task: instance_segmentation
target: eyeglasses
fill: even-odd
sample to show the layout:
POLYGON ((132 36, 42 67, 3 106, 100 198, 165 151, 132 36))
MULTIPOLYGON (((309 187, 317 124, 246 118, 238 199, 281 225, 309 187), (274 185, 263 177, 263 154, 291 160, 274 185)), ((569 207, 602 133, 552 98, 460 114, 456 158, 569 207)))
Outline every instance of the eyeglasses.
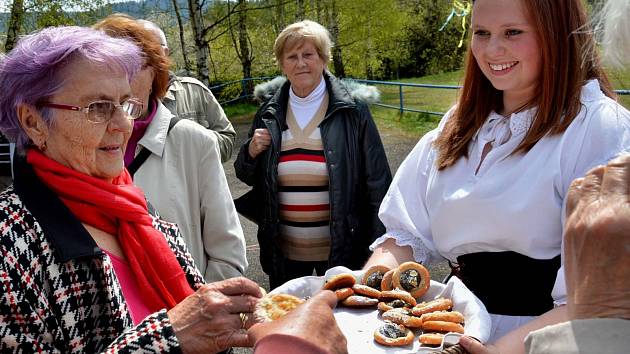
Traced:
POLYGON ((143 109, 143 104, 135 99, 128 99, 128 100, 119 105, 116 104, 110 101, 104 101, 106 100, 92 102, 85 107, 52 103, 43 103, 42 106, 51 108, 81 112, 85 113, 88 121, 95 123, 104 123, 111 120, 116 109, 121 109, 126 114, 129 119, 136 119, 141 116, 143 109))

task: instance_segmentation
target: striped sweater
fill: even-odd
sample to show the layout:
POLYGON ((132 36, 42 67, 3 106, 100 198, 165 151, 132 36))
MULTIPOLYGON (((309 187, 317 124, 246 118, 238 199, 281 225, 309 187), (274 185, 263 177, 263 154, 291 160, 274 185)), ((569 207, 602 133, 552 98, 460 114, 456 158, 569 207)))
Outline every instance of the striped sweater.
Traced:
POLYGON ((288 129, 282 133, 282 142, 278 168, 278 180, 280 211, 280 232, 281 246, 285 257, 292 260, 301 261, 328 261, 330 250, 330 235, 329 222, 330 214, 329 191, 329 179, 319 125, 324 118, 326 109, 328 105, 328 96, 326 95, 314 116, 304 129, 300 128, 290 107, 288 108, 286 118, 288 129))

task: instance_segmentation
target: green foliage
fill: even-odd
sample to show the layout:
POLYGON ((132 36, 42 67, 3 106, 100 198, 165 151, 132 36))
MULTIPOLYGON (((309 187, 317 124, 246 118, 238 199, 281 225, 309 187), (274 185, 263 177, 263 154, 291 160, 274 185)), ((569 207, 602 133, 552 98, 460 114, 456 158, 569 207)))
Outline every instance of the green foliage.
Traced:
POLYGON ((111 13, 111 8, 106 0, 25 0, 25 9, 27 14, 24 25, 22 29, 22 33, 28 33, 41 28, 52 26, 72 25, 85 26, 91 25, 99 19, 111 13))

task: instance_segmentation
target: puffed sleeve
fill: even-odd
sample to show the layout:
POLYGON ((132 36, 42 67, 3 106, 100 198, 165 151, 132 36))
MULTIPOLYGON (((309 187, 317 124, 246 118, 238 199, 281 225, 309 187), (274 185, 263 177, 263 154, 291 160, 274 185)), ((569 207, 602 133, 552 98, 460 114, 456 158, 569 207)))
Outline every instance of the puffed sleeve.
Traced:
MULTIPOLYGON (((599 91, 599 86, 596 81, 591 81, 584 88, 582 94, 582 108, 575 120, 563 135, 563 149, 561 163, 561 174, 555 190, 561 196, 563 203, 562 222, 563 226, 567 218, 565 213, 567 192, 572 181, 583 176, 592 168, 606 163, 619 155, 630 151, 630 112, 613 100, 602 95, 599 91)), ((566 303, 566 287, 564 273, 564 266, 562 265, 558 272, 552 295, 557 305, 566 303)))
POLYGON ((443 260, 434 246, 426 202, 427 188, 429 182, 430 174, 436 169, 435 164, 436 154, 432 146, 434 141, 445 122, 451 115, 454 109, 453 107, 443 118, 438 128, 424 135, 399 167, 387 193, 383 200, 379 210, 379 217, 385 226, 387 232, 375 241, 369 248, 373 250, 388 239, 394 239, 398 246, 410 246, 413 251, 414 259, 425 264, 429 264, 443 260))

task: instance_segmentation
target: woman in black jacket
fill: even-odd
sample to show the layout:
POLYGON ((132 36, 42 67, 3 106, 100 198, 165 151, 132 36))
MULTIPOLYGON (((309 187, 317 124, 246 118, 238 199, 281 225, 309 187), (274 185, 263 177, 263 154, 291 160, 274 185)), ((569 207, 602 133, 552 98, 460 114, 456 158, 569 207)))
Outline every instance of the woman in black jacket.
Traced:
POLYGON ((286 78, 277 79, 256 88, 257 96, 262 96, 264 102, 255 117, 248 139, 241 147, 235 165, 237 177, 248 185, 253 186, 253 190, 237 201, 237 209, 258 222, 258 238, 261 249, 261 262, 263 269, 270 277, 270 287, 274 288, 291 279, 312 274, 314 269, 319 276, 329 267, 341 265, 356 269, 361 267, 370 253, 368 248, 372 241, 384 233, 384 228, 377 215, 380 203, 391 182, 391 174, 382 143, 366 103, 377 95, 376 91, 361 85, 349 85, 341 82, 325 70, 330 57, 331 40, 326 29, 313 21, 302 21, 286 27, 277 38, 274 47, 274 54, 286 78))

